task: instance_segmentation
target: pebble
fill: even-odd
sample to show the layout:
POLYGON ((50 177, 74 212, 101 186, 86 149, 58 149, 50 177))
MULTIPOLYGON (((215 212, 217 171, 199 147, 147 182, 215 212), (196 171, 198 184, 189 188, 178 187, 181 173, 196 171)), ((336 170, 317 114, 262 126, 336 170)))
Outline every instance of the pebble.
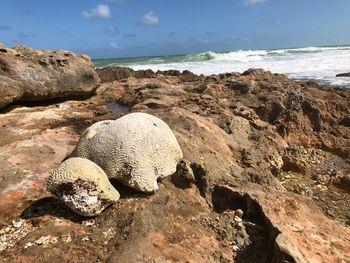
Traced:
POLYGON ((31 242, 29 242, 25 244, 24 248, 27 248, 33 246, 33 243, 31 242))
POLYGON ((333 217, 335 217, 334 213, 330 210, 328 209, 326 212, 327 215, 333 217))
POLYGON ((80 240, 83 241, 89 241, 89 238, 88 237, 84 237, 80 240))
POLYGON ((55 244, 58 242, 58 238, 56 237, 52 237, 50 241, 50 243, 55 244))
POLYGON ((240 249, 237 245, 233 245, 232 248, 234 252, 236 252, 240 250, 240 249))
POLYGON ((234 220, 237 222, 242 222, 243 221, 240 217, 236 216, 235 216, 234 220))
POLYGON ((71 236, 69 235, 67 236, 64 238, 63 238, 66 243, 70 243, 72 240, 71 236))
POLYGON ((58 107, 60 109, 64 109, 65 108, 65 104, 64 103, 60 103, 55 106, 58 107))
POLYGON ((237 209, 236 211, 235 209, 235 215, 238 217, 242 218, 242 217, 244 213, 241 209, 237 209))
POLYGON ((310 189, 306 189, 305 191, 305 195, 308 197, 313 197, 313 191, 310 189))
POLYGON ((46 236, 43 236, 41 237, 37 240, 35 242, 36 245, 44 245, 44 246, 50 243, 54 243, 53 244, 57 243, 58 240, 57 237, 53 237, 50 235, 46 236))
POLYGON ((85 226, 89 226, 87 227, 92 226, 95 224, 95 220, 94 219, 90 219, 90 220, 83 221, 83 223, 81 223, 85 226))
POLYGON ((23 224, 25 220, 21 219, 17 220, 13 220, 12 222, 12 226, 15 228, 20 228, 23 224))

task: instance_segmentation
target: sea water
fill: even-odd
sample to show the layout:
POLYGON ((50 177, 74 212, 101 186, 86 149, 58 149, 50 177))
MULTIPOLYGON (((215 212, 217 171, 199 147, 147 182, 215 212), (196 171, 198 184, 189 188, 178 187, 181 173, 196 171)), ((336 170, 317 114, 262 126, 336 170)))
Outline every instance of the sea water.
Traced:
POLYGON ((243 72, 250 68, 261 68, 272 72, 285 74, 291 78, 296 79, 311 79, 322 84, 327 84, 341 86, 350 86, 350 77, 335 78, 336 74, 350 72, 350 46, 333 46, 331 47, 315 47, 295 48, 268 50, 240 50, 229 52, 214 52, 210 51, 203 53, 198 53, 182 55, 124 58, 98 59, 93 61, 96 67, 117 66, 122 66, 129 67, 135 70, 150 69, 154 71, 161 70, 189 70, 194 73, 207 75, 231 72, 243 72))

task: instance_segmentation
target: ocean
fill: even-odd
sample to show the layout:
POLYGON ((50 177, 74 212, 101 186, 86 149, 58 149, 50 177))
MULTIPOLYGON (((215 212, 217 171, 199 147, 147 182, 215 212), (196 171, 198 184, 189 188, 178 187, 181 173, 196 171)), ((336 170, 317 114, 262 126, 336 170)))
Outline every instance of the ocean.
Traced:
POLYGON ((154 71, 161 70, 189 70, 194 73, 208 75, 229 72, 242 72, 250 68, 262 68, 271 72, 285 74, 293 79, 310 79, 322 84, 326 84, 340 86, 350 86, 350 78, 335 78, 338 73, 350 72, 350 46, 332 46, 328 47, 315 47, 295 48, 268 50, 240 50, 229 52, 214 52, 210 51, 202 53, 196 53, 184 55, 155 56, 151 57, 116 58, 106 59, 97 59, 92 61, 96 67, 119 66, 129 67, 135 70, 150 69, 154 71))

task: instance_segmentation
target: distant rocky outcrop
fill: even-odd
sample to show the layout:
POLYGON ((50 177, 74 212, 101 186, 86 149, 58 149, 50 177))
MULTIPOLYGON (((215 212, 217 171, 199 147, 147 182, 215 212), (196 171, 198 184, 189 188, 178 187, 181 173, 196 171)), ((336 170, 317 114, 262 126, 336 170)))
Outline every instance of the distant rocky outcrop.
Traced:
POLYGON ((157 75, 174 76, 178 77, 182 81, 190 81, 197 80, 198 76, 187 70, 181 72, 177 70, 173 70, 159 71, 155 72, 149 69, 147 70, 134 70, 130 68, 126 67, 106 67, 102 68, 95 69, 102 83, 110 82, 129 78, 130 77, 134 77, 138 79, 147 78, 153 77, 157 75))
POLYGON ((77 55, 68 51, 56 51, 34 50, 25 46, 18 46, 11 48, 7 48, 1 45, 0 50, 0 108, 14 101, 36 101, 75 96, 86 95, 93 92, 97 87, 99 83, 99 79, 96 73, 89 57, 82 55, 77 55))
POLYGON ((146 78, 155 75, 155 73, 151 70, 146 70, 134 71, 133 69, 125 67, 107 67, 103 68, 100 68, 96 69, 96 71, 100 79, 101 79, 101 83, 110 82, 112 81, 125 79, 130 77, 141 78, 146 78))
POLYGON ((346 73, 341 73, 336 75, 336 77, 350 77, 350 72, 346 73))

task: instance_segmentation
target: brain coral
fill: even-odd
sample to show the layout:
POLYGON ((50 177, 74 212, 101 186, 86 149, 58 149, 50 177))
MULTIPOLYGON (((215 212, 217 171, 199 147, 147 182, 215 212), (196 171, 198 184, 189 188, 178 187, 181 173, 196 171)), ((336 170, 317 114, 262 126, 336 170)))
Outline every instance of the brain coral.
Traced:
POLYGON ((89 160, 82 158, 70 158, 64 162, 50 174, 47 184, 48 189, 56 198, 61 200, 74 211, 79 214, 85 216, 94 216, 99 214, 108 206, 118 201, 120 196, 117 190, 113 187, 104 171, 97 165, 89 160))
POLYGON ((158 189, 157 180, 165 177, 174 173, 178 162, 183 156, 181 149, 173 133, 166 123, 154 116, 144 113, 131 113, 113 121, 104 121, 96 123, 89 127, 82 135, 72 155, 89 159, 98 165, 105 171, 109 178, 115 178, 125 185, 144 192, 152 192, 158 189))

